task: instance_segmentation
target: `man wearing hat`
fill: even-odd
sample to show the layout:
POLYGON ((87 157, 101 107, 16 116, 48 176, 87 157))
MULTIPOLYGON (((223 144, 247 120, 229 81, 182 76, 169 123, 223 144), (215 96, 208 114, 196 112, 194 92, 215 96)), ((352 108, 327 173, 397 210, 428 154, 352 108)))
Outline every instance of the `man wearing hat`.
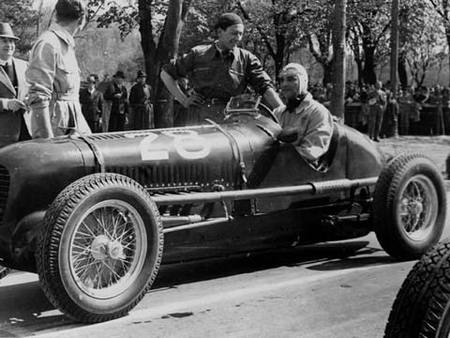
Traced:
POLYGON ((249 85, 262 96, 266 103, 273 109, 283 104, 274 89, 271 79, 263 69, 261 64, 257 57, 250 52, 237 46, 242 39, 244 28, 243 22, 239 16, 233 13, 225 13, 220 16, 215 27, 219 38, 213 44, 196 46, 186 54, 164 66, 161 74, 161 78, 170 92, 188 110, 187 125, 201 124, 206 117, 220 122, 223 118, 223 111, 228 100, 232 97, 243 93, 249 85), (188 96, 181 90, 177 81, 181 78, 188 78, 189 84, 193 89, 192 93, 188 96))
POLYGON ((122 70, 118 70, 113 77, 113 79, 106 89, 104 95, 104 99, 111 101, 111 109, 109 123, 109 127, 108 131, 121 131, 125 130, 125 125, 127 116, 128 106, 128 95, 126 87, 124 85, 125 76, 122 70))
POLYGON ((153 127, 153 112, 152 105, 150 100, 151 90, 150 86, 146 84, 146 74, 141 70, 137 72, 137 76, 136 83, 132 87, 130 91, 129 102, 129 129, 134 130, 139 130, 151 128, 153 127))
POLYGON ((24 118, 26 107, 24 101, 28 90, 25 78, 25 72, 28 64, 24 61, 13 57, 15 50, 15 41, 20 39, 13 34, 11 26, 7 23, 0 23, 0 118, 0 147, 19 141, 30 139, 30 136, 24 118))
POLYGON ((102 116, 103 108, 103 94, 98 90, 96 85, 99 77, 95 74, 90 74, 87 78, 87 86, 81 88, 79 96, 83 114, 92 132, 101 132, 100 120, 102 116))

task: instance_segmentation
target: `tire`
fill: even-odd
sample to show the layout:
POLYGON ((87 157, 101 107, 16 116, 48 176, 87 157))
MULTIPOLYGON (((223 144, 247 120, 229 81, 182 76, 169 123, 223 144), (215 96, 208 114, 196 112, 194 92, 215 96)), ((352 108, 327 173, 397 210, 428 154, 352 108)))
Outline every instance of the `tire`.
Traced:
POLYGON ((401 154, 392 159, 382 171, 380 175, 375 188, 373 206, 373 219, 374 229, 378 240, 385 251, 394 258, 403 259, 417 259, 430 248, 438 242, 443 231, 446 214, 446 195, 445 186, 441 175, 433 162, 422 154, 413 153, 411 154, 401 154))
POLYGON ((437 245, 431 250, 423 256, 421 260, 414 266, 403 283, 397 295, 391 310, 385 332, 385 338, 412 338, 416 337, 429 338, 445 338, 449 337, 450 329, 450 242, 446 241, 437 245))
POLYGON ((163 232, 162 223, 156 206, 146 191, 135 181, 125 176, 114 174, 94 174, 80 179, 68 186, 59 194, 46 213, 38 242, 36 253, 37 270, 42 288, 49 301, 69 317, 79 322, 92 323, 105 321, 120 317, 126 314, 143 298, 155 279, 161 262, 163 249, 163 232))

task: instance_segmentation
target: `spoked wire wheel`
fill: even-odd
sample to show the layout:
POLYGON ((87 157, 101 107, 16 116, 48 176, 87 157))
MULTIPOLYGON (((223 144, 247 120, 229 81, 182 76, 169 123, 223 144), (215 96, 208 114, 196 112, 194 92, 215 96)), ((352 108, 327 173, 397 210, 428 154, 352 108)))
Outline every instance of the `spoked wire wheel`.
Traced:
POLYGON ((90 323, 105 321, 125 315, 143 298, 155 279, 162 259, 163 245, 163 232, 161 219, 155 204, 145 189, 132 179, 121 175, 107 173, 90 175, 76 181, 61 192, 47 211, 37 244, 36 261, 40 281, 44 292, 52 304, 70 317, 78 321, 90 323))
POLYGON ((400 203, 397 204, 399 209, 396 214, 398 215, 398 223, 402 225, 407 236, 413 240, 422 240, 428 237, 438 216, 438 196, 432 181, 426 175, 416 175, 408 180, 401 191, 399 193, 400 199, 400 203))
POLYGON ((135 281, 144 264, 147 245, 145 226, 142 218, 134 207, 127 203, 119 200, 102 201, 88 210, 81 218, 81 222, 75 227, 71 240, 69 256, 69 264, 72 275, 81 290, 90 296, 101 299, 115 297, 131 286, 135 281))
POLYGON ((380 175, 375 188, 373 206, 373 225, 378 240, 385 251, 393 257, 401 259, 416 259, 438 242, 444 229, 447 208, 446 203, 446 192, 443 179, 435 165, 430 159, 419 153, 405 153, 397 156, 387 163, 380 175))

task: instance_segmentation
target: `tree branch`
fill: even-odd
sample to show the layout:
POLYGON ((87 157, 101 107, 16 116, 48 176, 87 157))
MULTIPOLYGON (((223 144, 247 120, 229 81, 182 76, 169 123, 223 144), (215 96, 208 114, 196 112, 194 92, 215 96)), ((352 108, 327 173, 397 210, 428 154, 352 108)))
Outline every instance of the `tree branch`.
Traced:
MULTIPOLYGON (((274 49, 270 43, 267 34, 265 34, 260 26, 255 24, 255 26, 258 32, 261 36, 264 43, 265 43, 266 47, 273 58, 275 60, 276 53, 274 49)), ((250 22, 254 23, 248 13, 243 6, 241 2, 242 1, 237 1, 237 4, 245 19, 250 22)))

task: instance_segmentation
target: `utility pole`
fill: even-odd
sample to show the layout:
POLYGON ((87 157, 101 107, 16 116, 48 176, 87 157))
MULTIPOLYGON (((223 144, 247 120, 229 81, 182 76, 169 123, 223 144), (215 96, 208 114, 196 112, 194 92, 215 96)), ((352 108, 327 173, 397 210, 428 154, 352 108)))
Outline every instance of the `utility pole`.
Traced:
POLYGON ((332 114, 338 117, 343 123, 345 116, 345 109, 344 105, 345 91, 346 67, 345 48, 346 15, 347 0, 335 0, 334 17, 333 30, 332 34, 333 50, 332 78, 333 88, 332 96, 331 100, 332 114))
POLYGON ((392 0, 391 17, 391 38, 390 45, 391 49, 390 62, 390 74, 391 90, 395 98, 397 96, 398 78, 398 61, 399 29, 399 0, 392 0))
MULTIPOLYGON (((391 51, 390 70, 391 92, 392 97, 395 101, 397 98, 398 76, 398 59, 399 51, 398 53, 399 37, 399 0, 392 0, 391 17, 391 51)), ((392 135, 389 136, 398 136, 398 124, 397 120, 393 120, 392 135)))

